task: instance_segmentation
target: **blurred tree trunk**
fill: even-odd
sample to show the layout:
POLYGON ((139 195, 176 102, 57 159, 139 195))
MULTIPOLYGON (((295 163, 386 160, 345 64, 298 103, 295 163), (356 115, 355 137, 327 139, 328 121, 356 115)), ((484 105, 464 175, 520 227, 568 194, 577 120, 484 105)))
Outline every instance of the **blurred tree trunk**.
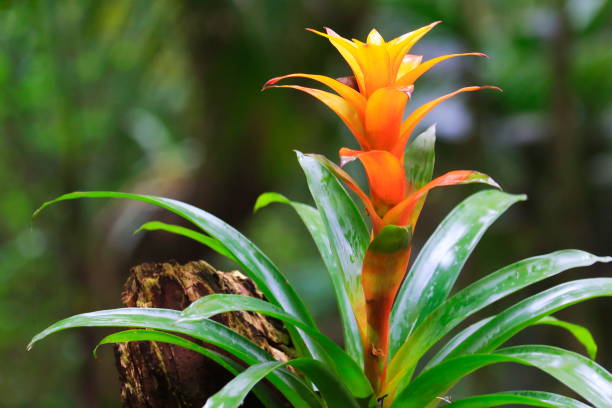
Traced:
POLYGON ((550 66, 551 70, 551 94, 550 129, 552 144, 552 157, 551 166, 553 178, 551 185, 553 189, 552 196, 541 202, 547 204, 541 211, 548 223, 546 239, 553 242, 553 246, 588 247, 589 239, 585 200, 585 178, 582 172, 585 167, 583 161, 583 135, 578 134, 577 99, 571 78, 574 58, 574 36, 567 7, 567 1, 563 0, 554 1, 555 27, 551 40, 550 66))
MULTIPOLYGON (((120 379, 122 405, 127 408, 181 408, 202 407, 206 399, 221 389, 233 376, 213 361, 191 350, 163 343, 151 342, 132 342, 115 345, 116 364, 120 379)), ((181 310, 200 297, 215 293, 227 293, 264 298, 251 280, 238 272, 219 272, 203 261, 196 261, 181 265, 174 263, 147 263, 132 268, 122 296, 123 304, 127 307, 157 307, 181 310)), ((251 340, 278 360, 286 361, 294 356, 289 336, 279 321, 252 312, 231 312, 213 318, 251 340)), ((245 402, 245 407, 261 407, 260 403, 251 394, 245 402)), ((211 347, 216 351, 229 355, 216 347, 211 347)), ((283 400, 279 394, 279 402, 283 400)))

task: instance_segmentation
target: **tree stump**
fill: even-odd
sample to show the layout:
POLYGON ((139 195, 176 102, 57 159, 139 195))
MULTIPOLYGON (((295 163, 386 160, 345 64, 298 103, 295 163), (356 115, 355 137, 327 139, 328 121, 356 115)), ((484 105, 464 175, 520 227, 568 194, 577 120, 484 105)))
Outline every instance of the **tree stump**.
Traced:
MULTIPOLYGON (((202 407, 206 399, 218 391, 232 378, 231 374, 215 363, 202 355, 177 346, 155 342, 130 342, 115 345, 116 364, 120 379, 122 406, 128 408, 181 408, 202 407)), ((147 263, 132 268, 122 296, 122 303, 128 307, 157 307, 181 310, 200 297, 215 293, 237 294, 264 298, 252 281, 238 271, 228 272, 217 271, 204 261, 195 261, 182 265, 175 263, 147 263)), ((289 336, 279 321, 254 313, 241 311, 218 315, 214 319, 243 335, 267 351, 277 360, 285 361, 295 356, 289 336)), ((251 394, 245 402, 245 407, 261 407, 260 403, 251 394)), ((206 345, 214 350, 223 352, 214 346, 206 345)))

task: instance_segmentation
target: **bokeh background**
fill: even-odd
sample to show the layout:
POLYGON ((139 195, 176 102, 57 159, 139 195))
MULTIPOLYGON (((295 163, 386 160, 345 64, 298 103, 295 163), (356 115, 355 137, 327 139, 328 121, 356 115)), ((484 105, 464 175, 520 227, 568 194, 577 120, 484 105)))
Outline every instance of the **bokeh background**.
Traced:
MULTIPOLYGON (((422 122, 421 128, 438 123, 437 174, 454 169, 477 169, 492 175, 508 192, 529 194, 529 202, 517 204, 490 229, 468 263, 459 286, 516 260, 562 248, 577 248, 612 256, 612 1, 606 0, 337 0, 207 0, 117 0, 9 1, 0 1, 0 360, 0 407, 114 407, 120 400, 110 347, 95 361, 90 352, 104 331, 80 330, 55 335, 26 354, 25 347, 31 336, 52 322, 72 314, 120 306, 120 290, 131 266, 147 261, 207 259, 219 268, 233 268, 192 242, 162 232, 131 234, 145 220, 177 220, 146 205, 106 200, 81 200, 54 206, 32 221, 31 214, 43 201, 73 190, 117 190, 173 197, 207 209, 245 232, 276 261, 311 307, 325 332, 338 338, 338 322, 329 282, 304 227, 289 209, 274 206, 254 215, 251 209, 258 194, 272 190, 309 203, 306 186, 292 149, 335 156, 338 148, 355 144, 338 119, 319 102, 290 90, 259 91, 270 77, 293 72, 323 73, 335 77, 348 75, 347 67, 326 40, 303 30, 328 26, 349 37, 364 38, 374 26, 388 39, 436 20, 444 21, 412 50, 428 58, 451 52, 482 51, 491 59, 465 58, 442 63, 418 82, 412 106, 465 85, 490 84, 504 88, 504 94, 487 91, 459 96, 441 105, 422 122)), ((471 377, 451 397, 469 393, 521 388, 566 390, 529 367, 498 366, 471 377)), ((596 300, 566 310, 558 316, 588 326, 600 343, 599 363, 612 369, 612 302, 596 300)), ((418 248, 450 209, 480 187, 464 186, 432 192, 415 238, 418 248)), ((511 342, 551 343, 581 351, 581 347, 567 334, 555 328, 530 328, 511 342)), ((565 273, 536 287, 541 289, 572 278, 612 274, 612 267, 601 265, 565 273)), ((509 305, 530 292, 524 291, 502 304, 509 305)))

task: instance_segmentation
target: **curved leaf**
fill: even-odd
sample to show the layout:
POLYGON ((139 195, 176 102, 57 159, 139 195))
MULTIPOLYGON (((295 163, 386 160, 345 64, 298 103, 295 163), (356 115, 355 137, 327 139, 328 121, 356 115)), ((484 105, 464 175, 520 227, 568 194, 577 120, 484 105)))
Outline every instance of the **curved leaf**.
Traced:
POLYGON ((236 408, 240 406, 247 395, 254 386, 264 378, 279 368, 286 365, 290 365, 294 366, 304 373, 317 387, 329 407, 336 407, 359 408, 357 401, 353 398, 345 387, 338 380, 334 375, 329 372, 325 366, 318 361, 310 359, 299 359, 286 362, 266 362, 251 366, 224 386, 223 389, 208 399, 203 408, 236 408))
POLYGON ((300 152, 296 152, 300 164, 306 176, 308 185, 327 231, 330 246, 340 268, 342 279, 356 318, 361 333, 365 332, 365 301, 361 284, 361 273, 362 261, 370 241, 370 234, 363 217, 358 208, 341 183, 338 179, 325 164, 319 161, 325 158, 305 155, 300 152))
MULTIPOLYGON (((127 327, 148 328, 184 334, 222 348, 248 364, 253 364, 270 361, 274 361, 271 355, 247 339, 219 323, 210 320, 206 320, 195 323, 177 321, 180 317, 180 312, 175 310, 152 308, 122 308, 120 309, 106 310, 76 315, 55 323, 36 335, 28 346, 28 350, 38 341, 56 332, 75 327, 127 327)), ((290 372, 280 371, 270 377, 271 383, 287 396, 291 403, 300 407, 319 407, 319 400, 312 390, 299 378, 290 372)))
POLYGON ((475 396, 466 398, 452 402, 443 406, 446 408, 488 408, 511 404, 522 405, 526 405, 538 407, 561 408, 590 408, 589 406, 577 400, 557 394, 535 391, 507 391, 499 393, 475 396))
POLYGON ((226 257, 235 262, 238 262, 231 252, 229 252, 225 246, 218 240, 198 232, 181 226, 169 224, 158 221, 152 221, 144 224, 135 231, 135 234, 141 231, 150 231, 163 230, 175 234, 184 236, 194 240, 208 247, 221 255, 226 257))
POLYGON ((611 259, 598 257, 582 251, 574 250, 565 250, 523 260, 505 267, 483 278, 462 290, 447 300, 428 315, 396 353, 389 367, 390 382, 389 386, 392 390, 398 381, 414 366, 426 351, 445 335, 467 318, 492 303, 529 285, 572 268, 591 265, 596 262, 607 262, 611 259))
POLYGON ((491 316, 472 324, 458 333, 447 342, 443 346, 428 362, 423 371, 428 369, 434 366, 439 364, 456 348, 467 338, 470 336, 493 318, 495 316, 491 316))
POLYGON ((578 354, 554 347, 532 345, 534 346, 518 346, 499 350, 491 354, 476 354, 463 356, 448 360, 428 370, 415 379, 409 386, 397 395, 390 408, 422 408, 437 405, 437 397, 443 394, 462 378, 480 368, 496 363, 511 362, 535 367, 547 373, 575 391, 598 408, 612 407, 612 375, 603 368, 587 358, 578 354))
POLYGON ((558 319, 551 316, 546 316, 535 323, 534 325, 548 325, 560 327, 570 332, 576 339, 579 342, 584 346, 589 358, 595 360, 598 347, 590 331, 585 327, 558 319))
POLYGON ((324 362, 333 369, 355 396, 359 398, 366 398, 374 394, 369 382, 356 362, 340 347, 330 339, 317 330, 298 319, 290 315, 277 306, 263 300, 251 297, 231 294, 213 294, 197 300, 184 310, 179 321, 199 321, 222 313, 241 310, 259 313, 276 318, 289 325, 293 325, 303 330, 319 343, 326 354, 324 362))
POLYGON ((408 337, 419 322, 446 299, 468 257, 488 227, 506 210, 515 202, 525 200, 524 195, 511 195, 495 190, 484 190, 469 197, 461 203, 445 218, 425 244, 411 268, 396 298, 391 318, 390 355, 394 354, 408 337))
MULTIPOLYGON (((236 376, 244 370, 242 366, 232 359, 207 348, 201 346, 185 338, 161 331, 153 330, 136 330, 127 330, 111 334, 100 341, 94 352, 94 356, 96 351, 101 345, 115 343, 138 341, 153 341, 171 344, 192 350, 209 358, 236 376)), ((263 386, 256 386, 253 390, 258 399, 268 408, 273 408, 278 406, 278 399, 263 386)))
MULTIPOLYGON (((447 358, 447 356, 465 340, 487 323, 492 320, 495 316, 491 316, 481 320, 469 326, 460 332, 445 344, 429 361, 425 367, 424 370, 436 365, 447 358)), ((589 331, 581 326, 575 325, 561 321, 550 316, 547 316, 529 324, 532 326, 542 324, 549 324, 553 321, 564 323, 566 325, 554 324, 563 328, 565 325, 576 326, 569 331, 584 345, 590 358, 594 358, 597 350, 597 346, 592 336, 589 331)))
POLYGON ((577 303, 596 297, 612 296, 612 278, 592 278, 572 281, 562 284, 530 297, 501 312, 469 336, 449 354, 446 358, 467 354, 492 351, 501 345, 516 333, 546 316, 577 303))
MULTIPOLYGON (((75 192, 63 195, 42 205, 34 214, 35 216, 48 206, 61 201, 82 198, 119 198, 135 200, 155 205, 168 210, 189 221, 221 242, 234 257, 243 272, 252 279, 268 300, 280 306, 285 310, 314 326, 314 321, 296 292, 268 257, 248 239, 234 228, 213 215, 194 206, 176 200, 160 197, 117 192, 98 191, 94 192, 75 192)), ((304 348, 305 342, 312 357, 320 357, 320 353, 307 337, 303 339, 298 333, 290 329, 290 333, 296 347, 301 354, 308 353, 304 348)))
POLYGON ((281 195, 276 193, 264 193, 258 197, 255 206, 255 211, 272 203, 282 203, 290 205, 297 213, 309 231, 318 249, 324 263, 328 271, 334 289, 342 322, 345 348, 348 354, 361 366, 363 363, 363 352, 361 339, 358 326, 352 309, 342 272, 340 268, 336 254, 332 250, 325 225, 319 211, 314 207, 304 204, 292 201, 281 195))

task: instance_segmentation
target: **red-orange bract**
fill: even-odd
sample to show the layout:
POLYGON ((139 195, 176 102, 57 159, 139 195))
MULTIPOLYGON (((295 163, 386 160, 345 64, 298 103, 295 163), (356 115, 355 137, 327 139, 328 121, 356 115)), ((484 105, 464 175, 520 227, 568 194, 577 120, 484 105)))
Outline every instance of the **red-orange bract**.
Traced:
MULTIPOLYGON (((366 194, 351 177, 336 165, 328 163, 333 172, 360 197, 372 221, 372 240, 376 238, 386 226, 406 227, 412 234, 424 197, 433 187, 478 182, 496 185, 489 177, 481 173, 465 170, 453 171, 432 180, 420 188, 410 184, 404 169, 404 151, 413 131, 422 118, 440 103, 460 93, 495 87, 485 86, 465 87, 436 99, 418 108, 404 120, 404 111, 414 89, 414 82, 437 63, 454 57, 471 55, 486 56, 481 53, 466 53, 445 55, 423 62, 421 56, 408 54, 413 45, 440 22, 436 22, 387 41, 373 28, 365 42, 343 38, 327 27, 325 33, 314 30, 308 30, 327 38, 340 53, 353 72, 353 77, 334 79, 326 76, 297 73, 271 79, 264 85, 264 89, 275 87, 293 88, 310 94, 324 103, 338 115, 356 138, 360 149, 340 148, 341 165, 358 158, 364 167, 368 178, 370 195, 366 194), (315 80, 325 85, 336 93, 297 85, 278 85, 279 81, 297 77, 315 80)), ((375 388, 380 391, 384 384, 388 354, 389 316, 395 296, 404 277, 410 254, 410 242, 396 250, 381 252, 371 245, 363 261, 362 281, 366 303, 366 320, 357 315, 363 339, 366 371, 375 388)), ((355 314, 363 313, 363 308, 354 304, 355 314)))

